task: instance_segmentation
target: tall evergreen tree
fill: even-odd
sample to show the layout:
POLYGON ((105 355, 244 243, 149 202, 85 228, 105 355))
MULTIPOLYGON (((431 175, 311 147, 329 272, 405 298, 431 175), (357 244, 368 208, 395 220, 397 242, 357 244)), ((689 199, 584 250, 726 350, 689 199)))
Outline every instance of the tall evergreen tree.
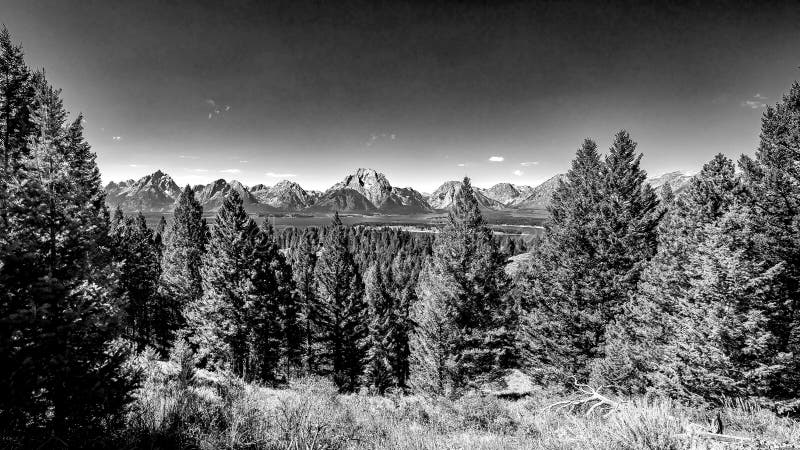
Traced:
POLYGON ((527 296, 533 303, 522 306, 529 311, 523 328, 522 339, 527 367, 539 376, 563 378, 567 375, 588 376, 596 362, 603 358, 607 326, 620 312, 635 289, 643 266, 654 254, 657 241, 657 226, 662 212, 652 188, 645 184, 645 174, 639 167, 640 156, 635 155, 636 145, 624 130, 616 135, 608 156, 602 162, 594 142, 587 139, 577 153, 571 169, 554 194, 543 241, 537 252, 527 284, 529 288, 527 296))
POLYGON ((442 355, 449 379, 442 384, 455 394, 464 389, 492 378, 516 363, 513 326, 508 325, 514 317, 510 312, 509 282, 504 270, 505 257, 499 251, 490 230, 483 219, 469 179, 465 178, 450 214, 448 223, 436 239, 433 258, 419 285, 428 287, 419 291, 421 299, 415 320, 418 324, 429 323, 431 329, 419 328, 411 350, 418 353, 414 358, 416 370, 427 373, 440 373, 438 357, 442 355), (424 343, 428 334, 457 330, 456 334, 429 337, 435 342, 424 343), (425 354, 425 352, 445 350, 446 355, 425 354), (423 367, 433 362, 437 367, 423 367))
POLYGON ((218 212, 204 258, 202 268, 204 297, 190 305, 189 329, 195 330, 195 335, 190 338, 200 350, 200 355, 213 365, 229 368, 239 376, 274 383, 281 347, 281 315, 276 278, 273 269, 270 251, 272 244, 244 209, 241 197, 235 190, 226 196, 218 212))
POLYGON ((367 272, 365 278, 365 298, 368 308, 368 330, 366 342, 366 355, 364 379, 366 385, 382 394, 390 387, 396 384, 393 375, 392 361, 393 343, 393 329, 397 322, 394 309, 394 302, 387 285, 387 281, 378 264, 374 263, 367 272))
MULTIPOLYGON (((4 346, 1 380, 3 393, 0 412, 6 445, 29 446, 41 437, 40 431, 61 442, 76 444, 119 421, 133 381, 122 369, 125 354, 109 346, 117 334, 117 319, 121 305, 110 295, 113 276, 110 264, 109 221, 94 155, 83 137, 81 116, 69 125, 58 91, 47 84, 43 74, 37 74, 26 87, 3 85, 4 120, 5 163, 3 177, 3 239, 0 251, 0 280, 3 296, 1 320, 4 346), (25 115, 36 131, 27 137, 29 147, 21 142, 19 133, 30 124, 17 122, 25 115), (24 107, 18 102, 27 95, 12 90, 33 88, 37 98, 24 107)), ((3 49, 3 79, 8 83, 23 82, 19 77, 25 70, 11 65, 22 63, 18 48, 8 47, 9 34, 5 30, 0 39, 3 49)))
POLYGON ((169 315, 169 311, 160 310, 164 305, 158 294, 158 282, 160 274, 159 254, 151 231, 147 226, 144 216, 140 212, 137 216, 125 218, 112 232, 114 261, 118 266, 118 280, 116 294, 126 300, 125 311, 126 315, 125 324, 130 338, 136 342, 140 350, 148 345, 167 351, 171 335, 168 323, 163 322, 164 317, 169 315))
POLYGON ((265 252, 269 262, 269 266, 275 278, 274 286, 277 306, 280 312, 280 338, 281 342, 280 349, 281 357, 284 363, 284 372, 287 378, 300 369, 302 364, 303 338, 302 313, 302 305, 296 291, 292 268, 282 252, 274 229, 268 222, 264 220, 261 229, 266 247, 265 252))
POLYGON ((203 290, 201 272, 202 260, 207 240, 207 230, 205 221, 202 217, 203 209, 195 197, 191 187, 187 185, 180 195, 176 203, 172 221, 165 236, 163 253, 161 263, 162 268, 159 291, 165 306, 165 322, 171 324, 170 329, 177 330, 185 324, 184 314, 191 314, 190 306, 201 298, 203 290))
MULTIPOLYGON (((704 271, 693 263, 701 261, 700 249, 708 238, 708 233, 734 206, 742 188, 736 175, 733 162, 719 153, 691 180, 687 189, 673 200, 660 226, 658 252, 645 268, 636 295, 623 307, 623 312, 610 327, 605 361, 596 368, 595 378, 614 384, 632 393, 655 391, 684 397, 678 372, 677 350, 679 337, 687 337, 694 318, 716 308, 716 305, 700 305, 691 295, 692 285, 702 281, 704 271)), ((696 320, 698 329, 705 325, 696 320)))
POLYGON ((319 310, 315 313, 316 328, 320 331, 323 348, 320 356, 325 363, 324 371, 331 374, 340 391, 354 391, 358 386, 360 377, 363 371, 364 353, 364 340, 367 331, 366 322, 366 306, 363 296, 364 287, 358 269, 348 245, 348 231, 336 213, 324 239, 315 269, 316 288, 319 301, 319 310))
POLYGON ((800 403, 795 400, 800 394, 800 168, 800 83, 795 82, 790 89, 776 105, 768 107, 762 118, 760 142, 753 159, 743 156, 740 163, 747 194, 745 198, 749 236, 747 247, 750 251, 749 257, 755 263, 762 263, 769 267, 781 266, 782 270, 771 285, 771 292, 760 310, 765 318, 764 327, 775 335, 775 343, 765 363, 771 365, 770 373, 762 383, 761 393, 784 403, 782 407, 797 412, 800 408, 800 403))
POLYGON ((315 270, 317 259, 317 238, 316 229, 305 229, 292 254, 293 277, 300 297, 302 316, 301 320, 302 334, 302 358, 304 370, 308 373, 315 373, 317 369, 317 349, 319 333, 315 326, 319 321, 317 317, 320 309, 316 292, 315 270))

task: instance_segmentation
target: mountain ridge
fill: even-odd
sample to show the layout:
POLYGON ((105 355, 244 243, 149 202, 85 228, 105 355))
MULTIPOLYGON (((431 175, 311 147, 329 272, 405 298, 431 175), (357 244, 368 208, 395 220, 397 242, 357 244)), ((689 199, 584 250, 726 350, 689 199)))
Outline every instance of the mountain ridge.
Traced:
MULTIPOLYGON (((247 211, 260 213, 331 212, 335 211, 361 213, 406 214, 429 213, 448 210, 462 185, 462 181, 446 181, 430 194, 426 195, 410 187, 397 187, 392 185, 384 174, 373 169, 359 168, 323 192, 306 190, 296 182, 283 179, 272 186, 257 184, 249 187, 236 180, 218 179, 205 185, 199 184, 192 187, 198 200, 206 211, 215 211, 220 207, 225 196, 232 190, 239 192, 247 211)), ((171 212, 182 190, 168 174, 158 170, 137 180, 111 182, 106 185, 107 203, 113 207, 119 206, 127 212, 171 212)), ((566 174, 558 174, 536 186, 521 185, 503 182, 487 188, 475 188, 475 194, 481 209, 489 211, 543 209, 548 206, 559 183, 566 180, 566 174)), ((693 176, 683 172, 669 172, 656 177, 648 178, 647 183, 657 189, 668 183, 677 194, 687 186, 693 176)))

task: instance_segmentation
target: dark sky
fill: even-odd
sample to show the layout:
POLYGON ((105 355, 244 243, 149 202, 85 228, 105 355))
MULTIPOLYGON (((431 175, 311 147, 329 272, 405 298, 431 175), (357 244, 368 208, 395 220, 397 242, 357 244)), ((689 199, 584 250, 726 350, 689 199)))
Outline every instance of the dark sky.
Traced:
POLYGON ((30 65, 45 68, 52 83, 61 88, 69 110, 87 115, 87 133, 106 180, 132 179, 161 167, 181 183, 205 182, 220 177, 270 185, 287 176, 310 188, 326 188, 356 167, 373 167, 386 173, 394 185, 430 190, 445 180, 469 174, 480 187, 503 181, 532 185, 566 169, 583 137, 593 137, 605 149, 616 130, 629 129, 644 155, 643 166, 653 175, 674 170, 696 170, 719 151, 735 157, 755 148, 764 103, 774 103, 800 73, 800 2, 777 2, 559 2, 302 1, 129 1, 1 0, 0 19, 23 46, 30 65))

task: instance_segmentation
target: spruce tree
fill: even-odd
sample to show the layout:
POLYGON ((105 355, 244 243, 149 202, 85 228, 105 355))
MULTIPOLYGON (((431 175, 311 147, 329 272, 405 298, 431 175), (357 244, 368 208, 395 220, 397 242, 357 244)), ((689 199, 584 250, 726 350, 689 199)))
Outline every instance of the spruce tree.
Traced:
POLYGON ((364 288, 357 266, 349 249, 348 231, 336 213, 331 224, 326 233, 315 269, 316 288, 319 308, 314 317, 316 330, 319 330, 322 348, 320 357, 324 364, 322 370, 332 375, 334 381, 340 390, 346 392, 354 391, 358 387, 363 368, 364 356, 364 340, 367 331, 366 322, 366 305, 363 298, 364 288))
POLYGON ((125 323, 129 337, 135 342, 140 350, 149 345, 163 351, 168 350, 170 337, 169 323, 163 323, 164 317, 169 315, 169 311, 161 311, 164 305, 158 294, 158 281, 161 273, 158 252, 151 230, 147 227, 145 217, 140 212, 137 216, 124 218, 112 233, 114 261, 117 265, 118 277, 116 295, 125 299, 125 323))
POLYGON ((315 270, 317 259, 317 236, 316 229, 305 229, 292 254, 292 260, 293 276, 300 299, 302 316, 301 320, 302 344, 302 359, 303 369, 308 373, 315 373, 317 369, 317 359, 319 339, 319 331, 315 327, 318 322, 317 315, 320 309, 316 293, 315 270))
POLYGON ((368 332, 366 342, 366 355, 364 379, 366 385, 374 389, 377 393, 382 394, 391 386, 397 384, 394 375, 392 365, 393 328, 397 323, 395 315, 393 298, 388 291, 387 283, 383 274, 377 263, 374 263, 367 272, 365 278, 365 297, 368 308, 368 332))
POLYGON ((297 372, 302 364, 303 337, 302 316, 302 305, 296 291, 295 283, 291 266, 282 252, 276 236, 276 232, 268 222, 264 220, 261 229, 266 247, 266 255, 270 263, 270 268, 275 278, 275 288, 276 304, 280 313, 280 351, 284 366, 284 372, 287 378, 291 378, 292 372, 297 372))
POLYGON ((663 212, 652 189, 644 183, 646 176, 639 166, 640 155, 635 154, 636 145, 623 130, 616 135, 608 156, 602 162, 594 142, 587 139, 577 153, 570 170, 553 195, 542 243, 539 247, 527 281, 529 303, 521 306, 529 311, 522 330, 522 345, 527 368, 540 378, 555 378, 563 380, 568 376, 588 377, 594 365, 604 357, 606 328, 620 313, 635 289, 643 266, 655 253, 657 238, 657 225, 663 212))
POLYGON ((272 266, 271 253, 272 243, 244 210, 242 199, 236 191, 231 191, 225 198, 218 212, 203 261, 202 271, 203 287, 203 297, 190 305, 188 328, 196 333, 190 338, 200 350, 200 356, 214 366, 228 368, 239 376, 269 382, 275 382, 281 346, 280 307, 276 278, 272 266))
MULTIPOLYGON (((126 356, 122 348, 109 346, 118 332, 117 321, 122 305, 112 295, 113 272, 110 264, 109 219, 94 155, 84 139, 80 116, 69 125, 58 91, 47 83, 42 72, 27 81, 32 84, 26 87, 3 85, 4 123, 4 150, 2 244, 0 251, 0 282, 4 298, 2 304, 2 332, 10 345, 4 348, 1 381, 4 394, 0 411, 6 445, 29 447, 45 434, 52 440, 76 445, 119 422, 133 382, 121 367, 126 356), (17 102, 27 95, 11 94, 10 89, 34 90, 36 96, 25 108, 17 102), (19 133, 31 123, 34 130, 22 145, 19 133), (24 114, 29 122, 23 126, 18 122, 24 114)), ((10 84, 23 81, 17 77, 25 70, 13 64, 23 64, 17 49, 8 47, 8 33, 4 30, 0 43, 3 47, 3 79, 10 84)))
POLYGON ((688 336, 691 320, 707 312, 706 307, 714 309, 717 305, 699 305, 691 295, 692 285, 702 279, 704 271, 692 263, 700 261, 700 249, 708 237, 708 231, 733 208, 741 191, 741 185, 736 175, 733 162, 719 153, 691 180, 687 189, 673 200, 661 223, 657 255, 645 266, 636 295, 623 307, 623 312, 610 327, 605 360, 596 369, 595 378, 613 384, 630 393, 642 393, 653 391, 679 396, 685 396, 677 371, 676 351, 681 337, 688 336))
POLYGON ((449 215, 448 223, 437 237, 434 246, 434 255, 429 268, 424 273, 426 278, 419 283, 427 288, 419 290, 421 308, 417 309, 416 323, 430 322, 430 330, 419 329, 411 351, 421 353, 414 357, 416 369, 427 373, 442 373, 434 359, 443 356, 449 379, 437 384, 449 389, 454 394, 494 378, 516 363, 513 327, 508 325, 512 318, 510 312, 509 281, 504 270, 505 257, 499 251, 490 230, 483 219, 469 179, 465 178, 449 215), (426 334, 456 330, 457 334, 433 337, 435 342, 425 344, 426 334), (446 351, 446 355, 424 355, 430 349, 446 351), (433 362, 437 366, 426 368, 420 365, 433 362), (442 325, 441 320, 450 322, 442 325), (443 320, 440 314, 447 314, 443 320))
POLYGON ((159 285, 160 295, 164 304, 165 323, 170 324, 169 329, 174 331, 182 327, 185 323, 184 313, 192 313, 187 308, 202 297, 202 279, 201 274, 202 258, 207 240, 207 228, 204 220, 202 207, 196 199, 191 188, 187 185, 180 195, 176 203, 172 221, 165 235, 163 253, 161 263, 162 270, 159 285))
POLYGON ((769 365, 769 371, 761 382, 760 393, 781 402, 781 408, 800 412, 800 403, 795 400, 800 393, 800 173, 797 166, 800 158, 800 83, 796 82, 776 105, 768 107, 762 118, 760 142, 753 158, 743 156, 740 161, 746 194, 744 199, 749 235, 746 246, 751 253, 747 256, 752 262, 770 267, 781 267, 781 272, 770 285, 770 294, 759 309, 765 320, 764 327, 775 336, 775 344, 763 363, 769 365))

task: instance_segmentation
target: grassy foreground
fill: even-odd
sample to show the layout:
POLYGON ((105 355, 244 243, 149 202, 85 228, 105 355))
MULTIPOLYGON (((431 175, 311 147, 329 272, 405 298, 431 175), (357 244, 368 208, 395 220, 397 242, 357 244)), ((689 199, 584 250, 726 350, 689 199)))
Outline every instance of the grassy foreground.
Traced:
POLYGON ((547 408, 553 403, 565 396, 539 389, 523 400, 511 401, 475 394, 454 401, 413 396, 390 395, 385 397, 362 394, 340 395, 329 381, 320 379, 297 380, 287 389, 273 389, 247 384, 238 379, 193 368, 189 362, 165 362, 144 358, 140 362, 145 368, 145 380, 128 415, 124 443, 132 448, 271 449, 458 449, 652 449, 727 448, 800 448, 800 422, 780 417, 749 402, 733 402, 716 411, 686 408, 665 399, 641 398, 622 403, 619 409, 607 415, 594 413, 587 418, 585 409, 579 411, 547 408), (722 443, 700 439, 685 432, 689 423, 708 424, 718 413, 726 425, 725 434, 749 437, 747 442, 722 443))

